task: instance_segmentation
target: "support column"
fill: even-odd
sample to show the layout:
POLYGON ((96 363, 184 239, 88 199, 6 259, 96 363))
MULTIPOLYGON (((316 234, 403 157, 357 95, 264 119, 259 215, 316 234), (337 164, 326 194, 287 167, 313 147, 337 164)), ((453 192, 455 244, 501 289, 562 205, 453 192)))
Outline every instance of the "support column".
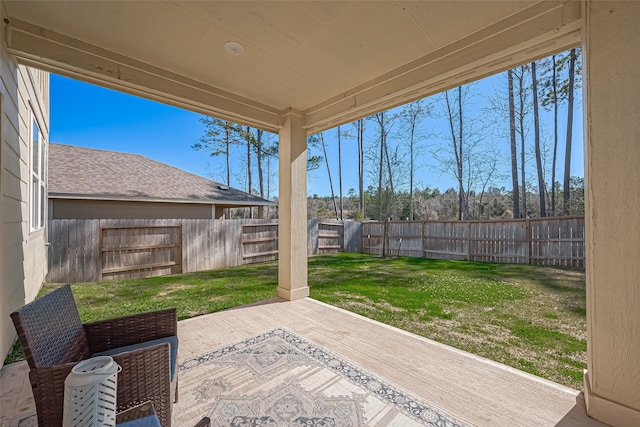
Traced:
POLYGON ((283 116, 284 122, 279 134, 279 195, 278 199, 279 235, 278 285, 277 292, 278 296, 288 300, 293 300, 309 296, 309 290, 307 280, 307 157, 306 132, 303 127, 303 117, 301 113, 295 112, 288 112, 283 116))
POLYGON ((638 51, 640 44, 640 2, 604 2, 583 0, 583 30, 585 131, 586 227, 587 345, 588 370, 585 374, 585 397, 588 415, 614 426, 640 426, 640 157, 640 58, 638 51))

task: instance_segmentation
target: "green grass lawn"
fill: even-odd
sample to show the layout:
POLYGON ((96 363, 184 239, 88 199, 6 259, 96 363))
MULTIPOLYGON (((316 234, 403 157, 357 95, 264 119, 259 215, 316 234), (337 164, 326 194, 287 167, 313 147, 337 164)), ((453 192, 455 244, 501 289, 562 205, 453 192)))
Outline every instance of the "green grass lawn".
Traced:
MULTIPOLYGON (((309 282, 313 298, 488 358, 578 389, 582 388, 582 371, 586 366, 586 328, 584 272, 557 268, 435 260, 415 258, 382 259, 360 254, 341 254, 309 258, 309 282)), ((274 297, 277 284, 277 263, 270 263, 220 270, 136 280, 97 283, 80 283, 72 285, 82 320, 87 321, 177 306, 179 320, 274 297)), ((60 284, 46 284, 40 294, 48 293, 60 284)))

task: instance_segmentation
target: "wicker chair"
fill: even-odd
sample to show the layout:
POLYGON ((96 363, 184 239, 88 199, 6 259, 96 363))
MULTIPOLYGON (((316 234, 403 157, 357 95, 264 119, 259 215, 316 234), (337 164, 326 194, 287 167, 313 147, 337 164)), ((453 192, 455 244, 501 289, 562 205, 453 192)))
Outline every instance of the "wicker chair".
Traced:
POLYGON ((11 314, 21 344, 30 368, 29 376, 34 397, 39 426, 62 426, 63 415, 64 381, 77 362, 98 354, 109 354, 123 369, 118 375, 117 398, 117 410, 122 411, 148 401, 153 403, 162 427, 170 427, 172 405, 177 399, 177 317, 175 308, 82 324, 69 285, 65 285, 30 303, 11 314), (117 349, 128 350, 122 353, 117 349))

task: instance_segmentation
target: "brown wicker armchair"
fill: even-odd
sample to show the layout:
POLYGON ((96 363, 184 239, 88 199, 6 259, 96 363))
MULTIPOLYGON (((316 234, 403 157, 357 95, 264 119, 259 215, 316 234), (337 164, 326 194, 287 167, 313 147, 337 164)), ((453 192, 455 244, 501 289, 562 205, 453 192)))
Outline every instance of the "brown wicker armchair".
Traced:
POLYGON ((162 426, 167 427, 171 425, 172 402, 177 401, 177 317, 175 308, 82 324, 69 285, 65 285, 10 314, 30 368, 29 376, 35 401, 39 426, 62 426, 64 381, 75 364, 94 355, 109 354, 123 368, 118 375, 117 398, 117 410, 122 411, 148 401, 152 401, 162 426))

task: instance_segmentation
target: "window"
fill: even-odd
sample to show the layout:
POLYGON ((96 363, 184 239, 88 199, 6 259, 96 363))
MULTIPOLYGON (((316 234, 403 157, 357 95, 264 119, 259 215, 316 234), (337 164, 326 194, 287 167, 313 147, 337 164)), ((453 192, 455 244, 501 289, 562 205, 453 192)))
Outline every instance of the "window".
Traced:
POLYGON ((30 207, 31 219, 31 231, 35 231, 43 228, 45 223, 46 186, 45 171, 45 141, 34 117, 32 125, 31 152, 31 203, 30 207))

